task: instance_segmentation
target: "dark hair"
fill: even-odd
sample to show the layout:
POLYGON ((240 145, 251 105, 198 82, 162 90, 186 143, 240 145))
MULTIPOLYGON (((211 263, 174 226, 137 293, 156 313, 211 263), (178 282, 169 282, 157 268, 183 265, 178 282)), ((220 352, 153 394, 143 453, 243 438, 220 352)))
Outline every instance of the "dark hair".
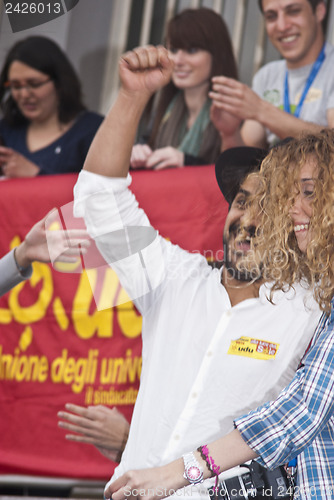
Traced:
POLYGON ((73 67, 67 57, 57 44, 48 38, 40 36, 32 36, 18 42, 11 48, 7 56, 0 75, 0 105, 4 114, 4 118, 10 125, 15 126, 26 122, 25 118, 20 111, 15 101, 6 89, 5 84, 8 80, 8 74, 11 64, 15 61, 19 61, 49 76, 54 83, 59 101, 58 116, 60 123, 67 123, 80 113, 85 107, 82 101, 81 85, 78 77, 73 67))
MULTIPOLYGON (((208 8, 203 7, 196 9, 185 9, 170 20, 167 27, 166 40, 171 47, 179 49, 199 48, 210 52, 212 56, 212 69, 211 76, 223 75, 237 79, 238 77, 237 66, 229 33, 226 25, 222 17, 214 11, 208 8)), ((178 90, 172 81, 163 88, 160 94, 154 123, 151 136, 149 143, 153 145, 162 118, 170 102, 178 90)))
MULTIPOLYGON (((316 8, 319 3, 323 3, 325 1, 323 0, 308 0, 308 1, 311 5, 313 11, 315 11, 316 8)), ((263 12, 262 1, 264 0, 258 0, 259 7, 261 11, 262 12, 263 12)))

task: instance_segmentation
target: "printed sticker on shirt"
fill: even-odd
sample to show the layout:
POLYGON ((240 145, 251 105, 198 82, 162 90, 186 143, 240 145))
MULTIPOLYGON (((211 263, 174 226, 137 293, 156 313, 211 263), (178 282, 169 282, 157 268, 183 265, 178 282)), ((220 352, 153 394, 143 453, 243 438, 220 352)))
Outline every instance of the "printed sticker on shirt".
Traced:
POLYGON ((279 346, 279 344, 262 340, 252 338, 248 337, 241 337, 236 340, 232 340, 229 348, 228 353, 229 354, 253 358, 254 359, 266 360, 275 359, 279 346))
MULTIPOLYGON (((312 102, 319 101, 322 97, 323 92, 322 91, 321 89, 311 88, 309 90, 305 99, 305 102, 312 102)), ((301 95, 301 91, 295 98, 296 103, 298 103, 300 99, 301 95)))

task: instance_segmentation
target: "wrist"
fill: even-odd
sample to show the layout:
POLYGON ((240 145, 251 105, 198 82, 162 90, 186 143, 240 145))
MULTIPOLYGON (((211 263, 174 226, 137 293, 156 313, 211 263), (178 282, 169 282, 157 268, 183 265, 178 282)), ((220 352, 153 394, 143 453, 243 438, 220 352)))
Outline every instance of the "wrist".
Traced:
POLYGON ((119 450, 116 457, 115 461, 118 463, 120 463, 122 458, 123 452, 125 448, 128 439, 129 431, 129 426, 127 422, 126 422, 127 424, 125 428, 124 427, 123 437, 119 447, 119 450))
POLYGON ((14 256, 15 262, 19 271, 20 272, 21 272, 27 268, 32 264, 32 260, 27 256, 27 246, 24 240, 19 246, 14 249, 14 256))
POLYGON ((165 476, 165 480, 163 484, 170 485, 175 490, 188 486, 189 482, 185 479, 184 474, 184 462, 182 458, 174 461, 162 467, 164 476, 165 476))
POLYGON ((269 117, 272 109, 277 109, 277 108, 267 101, 259 98, 259 105, 257 106, 255 115, 253 119, 258 122, 265 127, 269 126, 268 125, 268 115, 269 117))
POLYGON ((129 90, 123 87, 121 87, 119 92, 118 97, 126 103, 128 102, 132 109, 133 107, 141 109, 141 107, 143 110, 146 106, 153 93, 148 90, 141 89, 139 90, 129 90))
POLYGON ((245 145, 241 136, 240 130, 238 129, 235 133, 231 135, 227 135, 221 134, 222 144, 221 151, 224 151, 228 149, 245 145))

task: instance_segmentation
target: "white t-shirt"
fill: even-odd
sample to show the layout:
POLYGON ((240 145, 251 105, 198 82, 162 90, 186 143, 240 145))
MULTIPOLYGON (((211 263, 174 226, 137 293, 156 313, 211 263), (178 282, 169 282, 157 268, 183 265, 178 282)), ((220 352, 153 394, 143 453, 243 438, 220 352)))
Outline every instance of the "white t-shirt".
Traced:
MULTIPOLYGON (((328 127, 327 115, 327 111, 334 107, 334 47, 327 43, 325 44, 325 58, 308 92, 301 109, 300 119, 328 127)), ((285 59, 271 62, 262 67, 254 76, 252 88, 261 98, 269 102, 280 109, 284 109, 284 85, 286 72, 287 68, 285 59)), ((288 75, 289 97, 292 113, 298 105, 313 64, 288 71, 288 75)), ((268 144, 272 145, 279 140, 276 135, 272 133, 267 129, 266 131, 268 144)))
POLYGON ((132 179, 112 179, 82 171, 75 187, 75 216, 84 216, 88 231, 95 239, 102 254, 116 271, 123 285, 143 316, 142 338, 143 342, 143 364, 140 387, 132 419, 129 437, 120 465, 115 470, 114 479, 128 470, 161 465, 221 436, 233 428, 233 419, 274 397, 292 378, 312 335, 320 315, 312 300, 307 301, 312 310, 306 311, 304 305, 305 291, 298 287, 295 293, 275 295, 276 306, 269 303, 265 296, 268 290, 262 285, 259 298, 248 299, 232 307, 227 293, 221 282, 221 272, 211 268, 203 256, 187 252, 165 240, 157 232, 151 233, 148 218, 138 205, 134 196, 127 188, 132 179), (136 239, 128 228, 139 228, 136 239))

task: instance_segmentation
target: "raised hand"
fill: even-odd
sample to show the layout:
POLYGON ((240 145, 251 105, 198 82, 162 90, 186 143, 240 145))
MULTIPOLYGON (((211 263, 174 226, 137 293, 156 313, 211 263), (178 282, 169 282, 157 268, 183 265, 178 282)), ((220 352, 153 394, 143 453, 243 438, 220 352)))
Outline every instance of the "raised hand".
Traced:
POLYGON ((21 244, 16 248, 15 255, 18 264, 23 267, 28 267, 33 261, 46 262, 54 261, 67 262, 75 262, 81 254, 85 253, 90 243, 88 233, 84 230, 80 229, 58 230, 48 231, 46 228, 46 221, 52 220, 52 215, 57 213, 56 209, 53 209, 41 220, 34 225, 27 234, 21 244))
POLYGON ((152 94, 168 83, 171 77, 173 67, 173 63, 168 56, 168 51, 163 47, 146 46, 137 48, 124 54, 120 60, 119 65, 119 72, 121 83, 121 90, 128 92, 136 92, 152 94))
POLYGON ((222 76, 217 76, 212 78, 212 90, 209 95, 216 107, 229 113, 242 120, 250 119, 254 120, 258 120, 258 113, 260 112, 262 100, 255 92, 246 85, 234 79, 222 76))

